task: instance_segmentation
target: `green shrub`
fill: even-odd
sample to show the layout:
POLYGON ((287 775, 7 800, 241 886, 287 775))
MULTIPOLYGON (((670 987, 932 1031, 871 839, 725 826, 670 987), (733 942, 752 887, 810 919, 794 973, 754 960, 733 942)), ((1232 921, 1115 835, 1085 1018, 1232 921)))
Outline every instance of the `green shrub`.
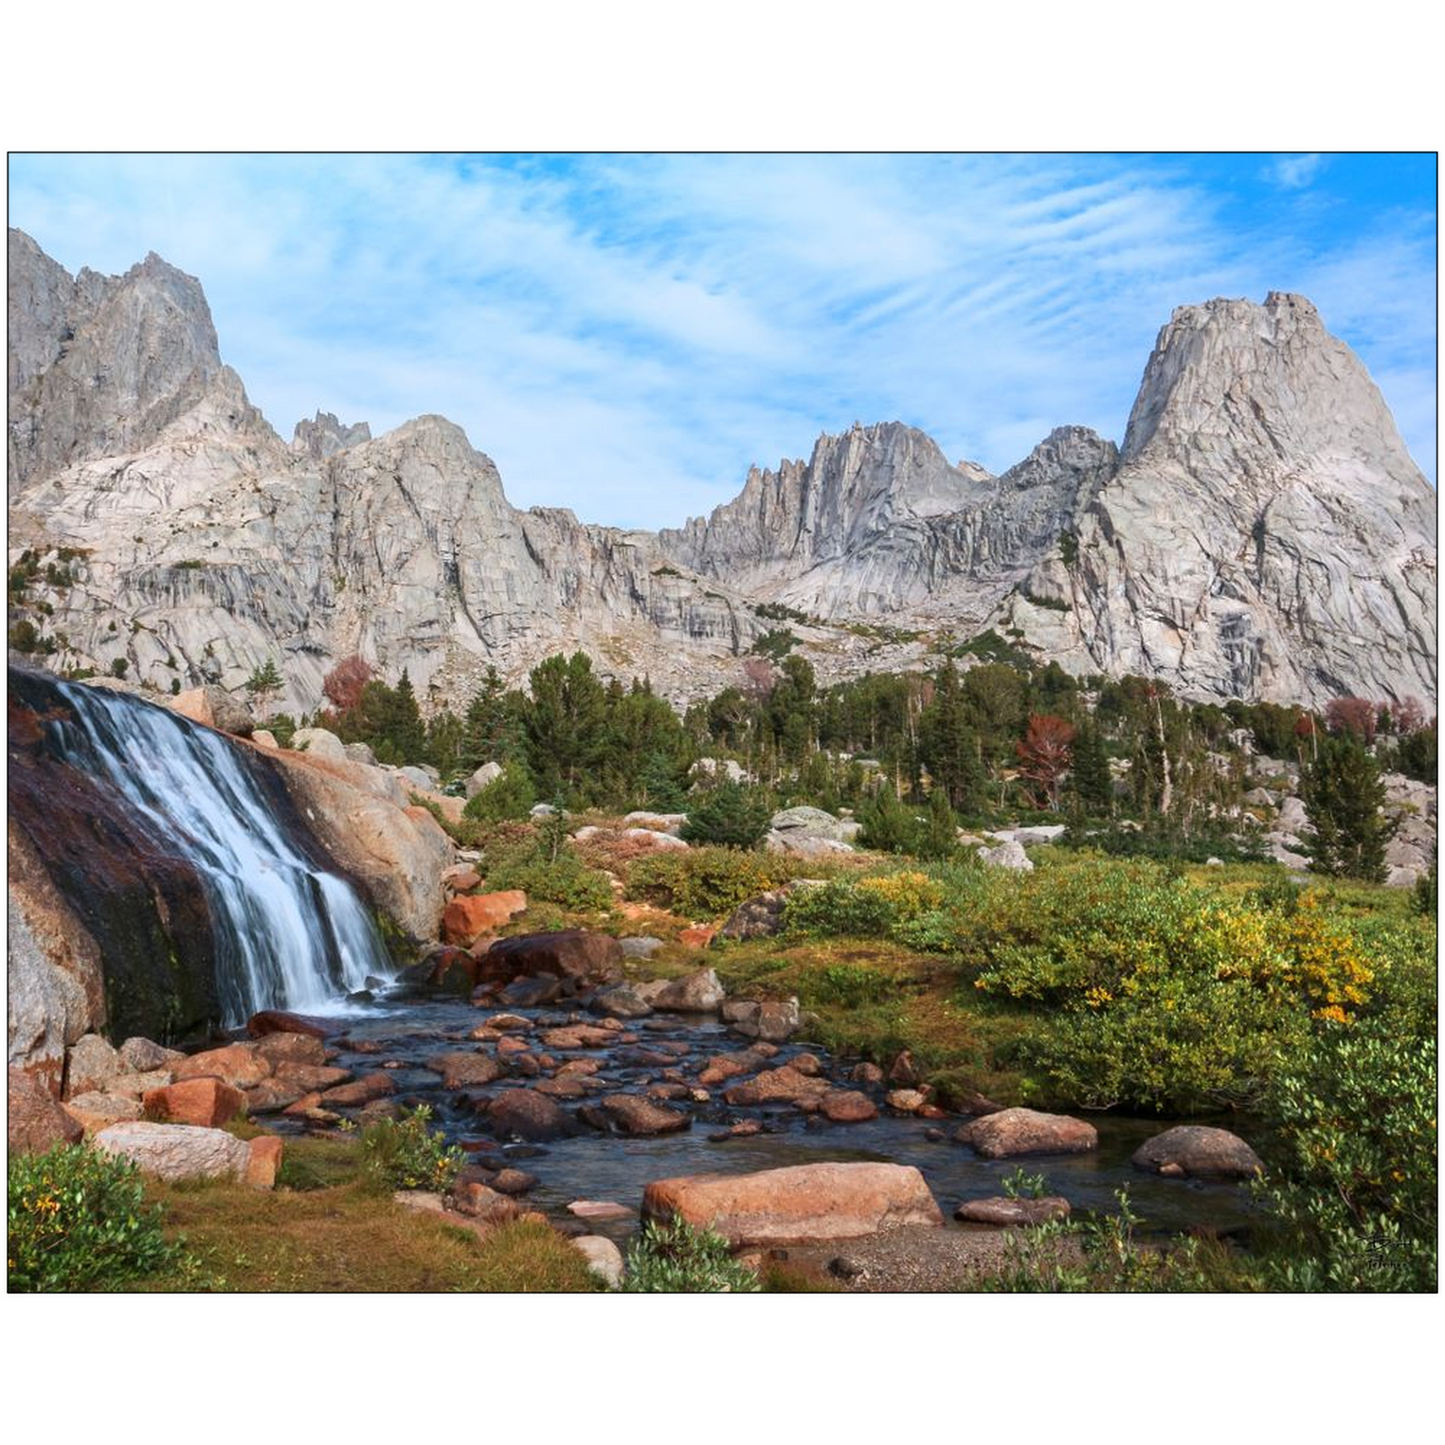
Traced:
POLYGON ((771 799, 762 790, 726 780, 706 793, 693 805, 681 830, 681 837, 691 844, 713 844, 748 849, 755 847, 765 834, 772 814, 771 799))
POLYGON ((841 963, 828 965, 815 974, 809 976, 806 989, 809 1003, 838 1004, 854 1008, 883 1002, 895 991, 896 986, 891 978, 865 966, 841 963))
POLYGON ((857 841, 864 848, 885 853, 917 853, 923 830, 912 809, 904 806, 892 786, 885 784, 866 800, 858 810, 857 819, 861 829, 857 841))
POLYGON ((1035 1199, 1045 1197, 1048 1192, 1047 1180, 1043 1174, 1030 1174, 1021 1165, 1001 1178, 1000 1184, 1005 1196, 1011 1199, 1035 1199))
POLYGON ((427 1105, 419 1105, 414 1110, 404 1111, 396 1118, 377 1121, 363 1129, 361 1139, 367 1170, 377 1182, 393 1189, 444 1192, 452 1185, 465 1157, 459 1148, 446 1145, 442 1134, 428 1128, 433 1113, 427 1105))
POLYGON ((726 1240, 715 1232, 694 1228, 679 1217, 669 1222, 646 1221, 627 1251, 622 1291, 648 1293, 692 1293, 759 1292, 761 1286, 752 1271, 732 1258, 726 1240))
POLYGON ((514 760, 505 763, 502 774, 468 800, 464 810, 465 817, 481 822, 525 819, 537 800, 530 774, 521 763, 514 760))
POLYGON ((944 902, 943 887, 934 879, 919 871, 903 871, 893 874, 855 878, 839 877, 789 896, 784 921, 785 933, 796 936, 893 937, 935 910, 944 902))
POLYGON ((525 891, 530 901, 554 903, 575 911, 592 912, 603 911, 611 907, 613 900, 611 885, 603 872, 588 867, 572 847, 562 847, 554 860, 543 841, 535 834, 531 839, 509 846, 495 846, 487 849, 484 865, 488 887, 494 891, 517 889, 525 891))
POLYGON ((628 897, 644 900, 691 918, 714 918, 726 914, 748 899, 776 887, 795 875, 791 865, 779 857, 718 847, 652 853, 633 862, 628 873, 628 897))
POLYGON ((1402 1036, 1382 1021, 1367 1020, 1353 1027, 1329 1024, 1310 1049, 1296 1056, 1274 1080, 1263 1107, 1287 1148, 1286 1158, 1256 1188, 1284 1232, 1284 1241, 1267 1257, 1266 1276, 1273 1287, 1314 1291, 1434 1291, 1437 1286, 1437 1046, 1433 1031, 1416 1037, 1402 1036))
POLYGON ((76 1291, 121 1287, 138 1278, 178 1265, 185 1251, 180 1245, 166 1242, 162 1230, 163 1210, 146 1204, 140 1172, 128 1161, 85 1146, 57 1146, 43 1155, 11 1154, 8 1165, 8 1287, 14 1291, 76 1291))

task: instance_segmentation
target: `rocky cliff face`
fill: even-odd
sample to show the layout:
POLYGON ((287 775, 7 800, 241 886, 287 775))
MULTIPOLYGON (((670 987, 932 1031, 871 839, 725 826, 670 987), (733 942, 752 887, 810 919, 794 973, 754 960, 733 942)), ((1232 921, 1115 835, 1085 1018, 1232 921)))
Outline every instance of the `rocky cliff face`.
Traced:
POLYGON ((558 648, 586 648, 622 677, 647 673, 675 695, 722 686, 730 664, 762 627, 733 589, 678 573, 647 534, 586 526, 561 509, 517 510, 507 502, 495 466, 443 417, 421 417, 374 441, 365 423, 345 427, 327 412, 299 424, 291 447, 284 445, 249 402, 236 375, 222 365, 200 285, 153 256, 121 278, 69 277, 26 236, 11 232, 11 549, 83 549, 62 589, 37 585, 37 598, 52 609, 45 631, 64 642, 58 665, 108 669, 123 658, 128 675, 163 691, 208 680, 239 687, 257 663, 274 657, 289 681, 283 704, 309 709, 319 703, 323 676, 338 659, 358 651, 393 681, 406 666, 423 699, 467 690, 492 662, 514 677, 558 648), (93 373, 106 377, 92 392, 82 383, 93 373))
POLYGON ((490 662, 514 678, 550 651, 583 647, 610 673, 644 674, 679 701, 736 681, 737 659, 767 626, 756 606, 780 603, 817 621, 803 636, 825 680, 879 666, 925 665, 931 646, 998 627, 1076 672, 1152 672, 1191 694, 1322 701, 1339 693, 1435 697, 1435 495, 1411 461, 1365 369, 1300 297, 1214 302, 1177 311, 1151 356, 1122 450, 1084 428, 1060 427, 1002 477, 946 458, 925 434, 895 422, 820 438, 809 460, 751 472, 739 497, 708 517, 656 535, 585 525, 563 509, 513 509, 493 463, 442 417, 421 417, 381 437, 320 411, 283 444, 223 364, 200 284, 153 256, 121 277, 69 276, 20 232, 10 233, 11 560, 22 546, 83 548, 68 586, 34 585, 62 666, 112 667, 162 690, 212 680, 235 688, 268 656, 286 673, 290 707, 314 707, 328 668, 357 651, 394 680, 406 666, 424 701, 464 694, 490 662), (918 641, 883 654, 842 626, 863 620, 918 634, 918 641))

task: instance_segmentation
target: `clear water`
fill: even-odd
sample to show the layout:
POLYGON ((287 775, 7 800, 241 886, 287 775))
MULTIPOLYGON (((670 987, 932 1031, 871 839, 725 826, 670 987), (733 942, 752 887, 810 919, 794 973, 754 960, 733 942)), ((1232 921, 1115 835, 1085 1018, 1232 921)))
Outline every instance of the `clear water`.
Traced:
MULTIPOLYGON (((575 1137, 534 1145, 511 1145, 492 1139, 475 1106, 500 1089, 528 1086, 528 1078, 504 1078, 489 1086, 449 1093, 423 1064, 429 1055, 478 1047, 466 1035, 488 1013, 461 1001, 382 1000, 368 1008, 337 1041, 339 1065, 362 1075, 388 1062, 400 1103, 429 1103, 442 1130, 452 1141, 482 1146, 481 1159, 510 1163, 538 1177, 538 1186, 526 1196, 527 1205, 562 1217, 569 1202, 580 1199, 611 1200, 637 1210, 647 1182, 672 1176, 715 1171, 740 1173, 814 1162, 868 1160, 914 1165, 922 1172, 947 1218, 965 1200, 1000 1195, 1003 1177, 1019 1168, 1045 1177, 1049 1191, 1067 1197, 1076 1211, 1114 1212, 1116 1191, 1125 1187, 1146 1233, 1175 1233, 1197 1224, 1223 1229, 1246 1224, 1252 1216, 1250 1190, 1237 1184, 1165 1179, 1133 1169, 1129 1158, 1142 1142, 1166 1127, 1158 1121, 1089 1116, 1099 1133, 1099 1148, 1089 1154, 988 1161, 950 1138, 964 1118, 926 1121, 888 1111, 878 1090, 868 1091, 880 1105, 880 1117, 863 1123, 836 1124, 785 1105, 730 1107, 715 1088, 709 1104, 664 1101, 692 1115, 690 1129, 649 1139, 602 1134, 584 1127, 575 1137), (769 1132, 714 1142, 707 1137, 742 1119, 760 1119, 769 1132), (356 1040, 385 1044, 378 1054, 350 1048, 356 1040), (945 1132, 942 1140, 928 1139, 929 1127, 945 1132)), ((691 1051, 676 1062, 691 1083, 710 1055, 744 1049, 749 1042, 698 1016, 668 1015, 666 1033, 630 1026, 639 1044, 606 1050, 551 1051, 558 1060, 587 1056, 601 1061, 598 1092, 641 1092, 662 1069, 628 1064, 624 1050, 661 1040, 687 1042, 691 1051)), ((849 1065, 805 1044, 785 1046, 765 1067, 773 1067, 804 1051, 813 1052, 840 1085, 851 1088, 849 1065)), ((560 1024, 560 1010, 507 1010, 560 1024)), ((598 1223, 596 1229, 622 1238, 634 1224, 598 1223)), ((270 1127, 293 1128, 292 1122, 273 1115, 270 1127)), ((582 1101, 559 1101, 570 1112, 582 1101)))
POLYGON ((111 783, 128 801, 161 850, 190 861, 203 881, 211 913, 216 978, 226 1026, 238 1026, 260 1009, 281 1008, 320 1014, 346 1010, 345 994, 362 988, 368 975, 390 976, 394 970, 370 915, 347 880, 318 868, 286 833, 231 742, 160 707, 119 693, 65 684, 59 686, 73 717, 57 724, 60 750, 68 760, 111 783))

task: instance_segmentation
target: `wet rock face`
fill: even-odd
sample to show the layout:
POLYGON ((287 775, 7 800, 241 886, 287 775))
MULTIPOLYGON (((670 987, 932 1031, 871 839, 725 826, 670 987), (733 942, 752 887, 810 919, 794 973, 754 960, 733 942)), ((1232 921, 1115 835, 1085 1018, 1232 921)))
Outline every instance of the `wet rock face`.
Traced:
POLYGON ((33 990, 49 994, 60 1013, 49 1032, 65 1034, 68 1018, 85 1013, 120 1039, 132 1034, 174 1039, 201 1031, 221 1016, 210 938, 210 910, 200 878, 189 862, 170 853, 114 789, 63 760, 48 729, 69 712, 52 679, 13 667, 9 672, 9 809, 12 834, 20 837, 10 851, 10 886, 22 915, 30 913, 32 940, 48 934, 47 946, 17 955, 12 942, 12 979, 19 975, 24 998, 33 990))

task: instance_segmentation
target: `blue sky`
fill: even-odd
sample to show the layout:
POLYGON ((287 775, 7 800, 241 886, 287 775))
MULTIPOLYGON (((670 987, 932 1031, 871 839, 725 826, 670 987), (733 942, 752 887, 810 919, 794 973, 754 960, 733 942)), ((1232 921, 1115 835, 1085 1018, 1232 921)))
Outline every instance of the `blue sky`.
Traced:
POLYGON ((1304 292, 1367 363, 1420 467, 1435 478, 1436 169, 1433 155, 1079 155, 663 155, 618 156, 11 156, 9 217, 66 267, 122 272, 151 249, 203 280, 226 358, 282 435, 318 407, 381 431, 425 411, 448 415, 497 463, 515 504, 571 506, 584 520, 647 528, 678 523, 735 495, 750 464, 808 455, 818 432, 897 418, 928 430, 950 455, 1004 470, 1056 425, 1082 422, 1119 441, 1150 347, 1173 307, 1222 295, 1262 298, 1269 289, 1304 292))

